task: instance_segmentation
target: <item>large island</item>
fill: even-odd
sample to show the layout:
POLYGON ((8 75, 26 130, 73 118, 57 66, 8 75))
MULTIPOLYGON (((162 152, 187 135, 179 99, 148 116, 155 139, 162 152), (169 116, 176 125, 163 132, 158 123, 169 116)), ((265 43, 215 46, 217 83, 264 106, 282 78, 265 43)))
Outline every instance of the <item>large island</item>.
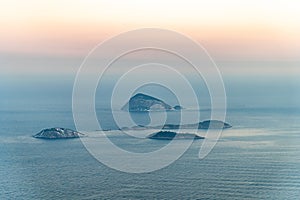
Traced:
POLYGON ((174 107, 157 98, 145 94, 139 93, 129 99, 128 103, 125 104, 122 108, 122 110, 132 112, 139 112, 158 111, 162 111, 179 110, 183 108, 179 105, 177 105, 174 107))

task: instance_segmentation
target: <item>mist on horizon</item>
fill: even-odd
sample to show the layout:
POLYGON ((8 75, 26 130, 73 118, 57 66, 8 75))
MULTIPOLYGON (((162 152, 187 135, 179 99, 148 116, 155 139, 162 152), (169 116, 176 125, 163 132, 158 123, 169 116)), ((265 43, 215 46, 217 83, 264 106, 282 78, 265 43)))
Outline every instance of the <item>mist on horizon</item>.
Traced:
MULTIPOLYGON (((28 1, 24 2, 16 1, 0 1, 0 25, 5 28, 1 29, 0 46, 0 80, 2 92, 1 102, 6 102, 3 107, 12 105, 8 102, 30 99, 36 97, 58 104, 63 98, 70 105, 73 84, 77 73, 84 59, 93 48, 100 43, 118 34, 136 29, 153 27, 172 30, 188 37, 197 42, 205 48, 216 64, 223 78, 227 94, 229 107, 274 106, 293 107, 298 106, 300 65, 299 52, 300 19, 298 13, 299 1, 289 1, 289 5, 283 1, 273 1, 271 7, 269 0, 244 2, 235 0, 225 1, 213 0, 215 1, 192 1, 188 2, 176 1, 136 1, 128 3, 117 1, 79 1, 75 2, 65 1, 49 1, 44 2, 28 1)), ((156 54, 150 53, 145 55, 132 55, 125 59, 107 73, 107 80, 116 79, 125 66, 133 67, 136 62, 148 62, 151 58, 158 63, 165 60, 156 54)), ((195 76, 194 72, 177 60, 168 60, 170 67, 176 66, 191 82, 199 97, 209 99, 201 77, 195 76)), ((107 49, 107 53, 97 59, 105 59, 114 49, 107 49)), ((95 60, 95 67, 103 67, 99 63, 95 60)), ((180 45, 175 41, 168 41, 173 45, 180 45)), ((151 74, 164 78, 165 74, 151 74)), ((109 83, 106 89, 108 94, 111 87, 109 83)), ((132 41, 121 41, 125 44, 132 41)), ((140 74, 141 79, 146 74, 140 74)), ((209 105, 206 99, 204 105, 209 105)))

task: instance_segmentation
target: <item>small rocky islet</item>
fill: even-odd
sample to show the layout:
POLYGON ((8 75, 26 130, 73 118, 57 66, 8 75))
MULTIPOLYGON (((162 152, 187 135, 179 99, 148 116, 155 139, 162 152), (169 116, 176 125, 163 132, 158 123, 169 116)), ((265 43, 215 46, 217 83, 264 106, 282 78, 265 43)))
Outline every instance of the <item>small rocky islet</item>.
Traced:
POLYGON ((147 138, 151 139, 164 140, 182 139, 204 139, 204 137, 195 134, 189 133, 178 133, 171 131, 160 131, 155 133, 154 133, 148 136, 147 138))
POLYGON ((63 139, 80 138, 78 137, 85 135, 77 131, 72 130, 72 129, 57 127, 54 128, 49 128, 41 130, 40 132, 33 136, 34 138, 45 139, 63 139))
POLYGON ((139 125, 129 128, 131 127, 124 127, 119 130, 135 130, 154 129, 170 130, 187 129, 210 129, 227 129, 232 127, 231 125, 225 122, 218 120, 206 120, 201 122, 192 124, 185 124, 181 125, 177 124, 166 124, 158 126, 147 126, 139 125))

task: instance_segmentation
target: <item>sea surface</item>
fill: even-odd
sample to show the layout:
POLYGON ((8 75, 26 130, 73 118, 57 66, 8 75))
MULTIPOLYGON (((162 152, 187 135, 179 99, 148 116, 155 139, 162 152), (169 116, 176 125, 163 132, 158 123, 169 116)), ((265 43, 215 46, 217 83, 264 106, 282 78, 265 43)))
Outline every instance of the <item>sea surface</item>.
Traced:
MULTIPOLYGON (((206 158, 199 160, 198 155, 202 140, 195 140, 187 152, 180 158, 170 165, 160 170, 148 173, 136 174, 121 172, 110 168, 99 162, 89 154, 79 139, 57 140, 41 140, 30 137, 42 129, 49 127, 63 127, 75 129, 70 105, 54 106, 50 103, 44 102, 43 104, 35 103, 25 106, 7 106, 0 109, 0 199, 299 199, 300 193, 300 109, 271 107, 265 108, 228 108, 226 121, 234 127, 223 131, 222 135, 217 144, 206 158)), ((112 130, 111 135, 115 143, 133 151, 145 152, 167 144, 167 141, 151 141, 143 139, 133 139, 127 136, 118 134, 114 135, 112 130)), ((98 108, 99 120, 108 128, 115 128, 109 110, 98 108)), ((200 112, 203 120, 209 117, 208 110, 188 112, 200 112)), ((136 114, 136 118, 140 120, 147 119, 146 114, 136 114)), ((6 105, 14 105, 7 101, 6 105)))

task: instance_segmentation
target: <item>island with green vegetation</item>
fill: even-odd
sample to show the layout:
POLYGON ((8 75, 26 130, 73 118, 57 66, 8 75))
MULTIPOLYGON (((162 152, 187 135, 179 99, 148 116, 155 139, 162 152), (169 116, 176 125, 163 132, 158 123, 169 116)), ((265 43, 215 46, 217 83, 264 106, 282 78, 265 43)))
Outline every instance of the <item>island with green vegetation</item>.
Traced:
POLYGON ((165 140, 180 139, 203 139, 205 138, 196 134, 188 133, 178 133, 171 131, 160 131, 155 133, 154 133, 148 136, 149 139, 165 140))
POLYGON ((131 127, 124 127, 119 130, 136 130, 155 129, 171 130, 186 129, 227 129, 233 127, 228 123, 218 120, 206 120, 201 122, 192 124, 185 124, 181 125, 177 124, 166 124, 158 126, 149 126, 139 125, 131 127))
POLYGON ((142 93, 138 93, 129 99, 129 100, 122 108, 122 110, 132 112, 140 112, 159 111, 173 111, 180 110, 183 108, 179 105, 177 105, 173 107, 172 106, 157 98, 142 93))

